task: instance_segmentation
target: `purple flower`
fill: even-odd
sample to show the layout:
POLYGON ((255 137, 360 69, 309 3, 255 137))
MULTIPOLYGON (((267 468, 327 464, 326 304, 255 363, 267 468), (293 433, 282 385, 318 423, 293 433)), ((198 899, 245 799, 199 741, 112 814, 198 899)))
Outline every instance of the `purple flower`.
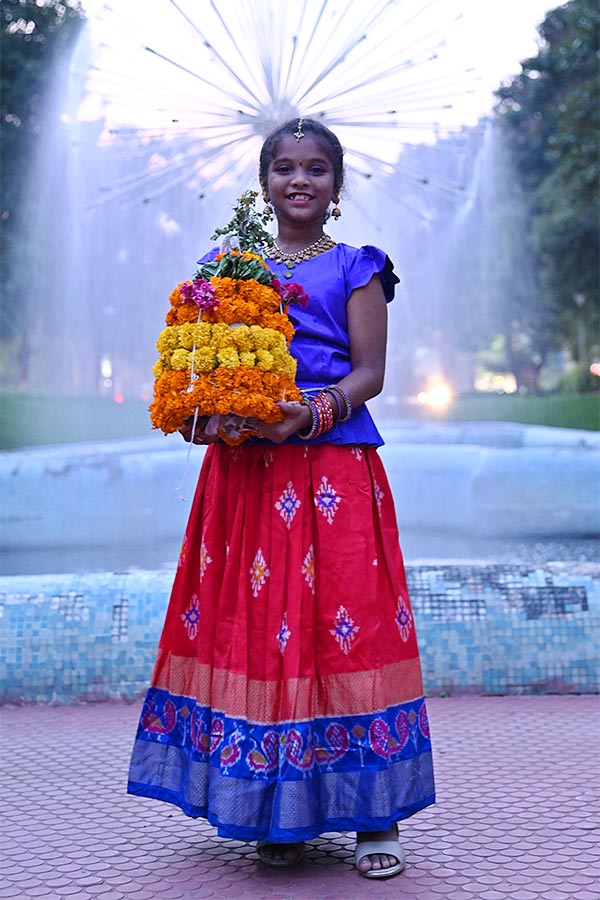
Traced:
POLYGON ((201 310, 208 310, 220 305, 214 288, 211 284, 203 279, 199 278, 195 280, 186 282, 180 287, 180 293, 183 303, 194 302, 201 310))

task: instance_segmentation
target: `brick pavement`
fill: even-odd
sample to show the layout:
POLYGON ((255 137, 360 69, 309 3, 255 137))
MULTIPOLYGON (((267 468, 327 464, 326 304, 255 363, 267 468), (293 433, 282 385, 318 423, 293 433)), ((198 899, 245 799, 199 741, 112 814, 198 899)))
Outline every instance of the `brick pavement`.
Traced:
POLYGON ((600 897, 600 853, 596 832, 600 802, 598 758, 598 698, 593 696, 463 697, 429 700, 438 787, 438 803, 400 826, 407 855, 406 873, 386 882, 362 879, 351 866, 353 835, 331 834, 311 842, 303 864, 292 870, 268 870, 257 864, 254 846, 217 838, 213 828, 165 804, 125 795, 124 786, 139 704, 113 703, 62 707, 30 706, 4 708, 1 715, 3 835, 0 839, 0 898, 72 898, 82 900, 200 900, 206 898, 264 900, 392 900, 399 897, 425 900, 596 900, 600 897))

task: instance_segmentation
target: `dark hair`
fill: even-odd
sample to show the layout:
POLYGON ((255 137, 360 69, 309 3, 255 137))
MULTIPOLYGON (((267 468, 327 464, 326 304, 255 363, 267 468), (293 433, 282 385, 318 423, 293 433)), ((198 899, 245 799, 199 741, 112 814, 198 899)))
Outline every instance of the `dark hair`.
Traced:
MULTIPOLYGON (((338 196, 343 186, 344 178, 343 149, 338 138, 331 130, 321 123, 313 119, 301 119, 301 129, 303 134, 312 136, 320 145, 332 163, 334 174, 334 194, 338 196)), ((262 189, 266 191, 269 165, 274 157, 279 144, 284 137, 294 135, 298 130, 299 118, 285 122, 270 133, 263 144, 259 159, 259 178, 262 189)))

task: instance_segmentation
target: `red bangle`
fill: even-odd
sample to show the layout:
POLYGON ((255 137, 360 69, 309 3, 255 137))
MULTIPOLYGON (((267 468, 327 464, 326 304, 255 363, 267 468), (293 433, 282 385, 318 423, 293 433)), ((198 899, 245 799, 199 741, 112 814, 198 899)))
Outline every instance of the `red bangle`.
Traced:
POLYGON ((309 440, 319 436, 330 430, 334 424, 334 420, 333 405, 326 395, 324 391, 318 391, 311 397, 305 397, 305 403, 310 407, 312 418, 312 425, 310 429, 296 432, 302 440, 309 440))

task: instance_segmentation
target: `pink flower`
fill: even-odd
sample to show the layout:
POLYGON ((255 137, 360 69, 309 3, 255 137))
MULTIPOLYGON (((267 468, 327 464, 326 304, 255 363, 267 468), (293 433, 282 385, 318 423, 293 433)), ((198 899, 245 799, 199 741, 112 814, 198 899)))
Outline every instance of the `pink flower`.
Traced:
POLYGON ((281 286, 281 293, 284 303, 288 305, 297 304, 303 307, 307 305, 309 298, 300 284, 290 282, 281 286))
POLYGON ((210 283, 200 278, 193 281, 188 281, 181 285, 180 289, 180 293, 183 303, 193 302, 201 309, 208 310, 220 305, 214 288, 210 283))

